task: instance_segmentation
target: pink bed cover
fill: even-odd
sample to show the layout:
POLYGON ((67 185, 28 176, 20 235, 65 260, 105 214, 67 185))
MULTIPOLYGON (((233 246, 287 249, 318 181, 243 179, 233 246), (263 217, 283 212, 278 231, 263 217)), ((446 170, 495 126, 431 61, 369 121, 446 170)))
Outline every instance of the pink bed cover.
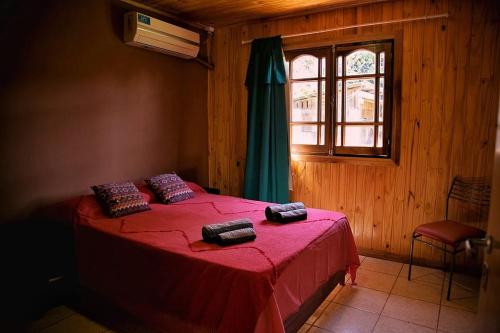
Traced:
POLYGON ((93 196, 84 196, 79 201, 74 218, 79 273, 81 282, 161 331, 170 331, 168 324, 173 318, 210 331, 225 332, 252 332, 261 331, 284 332, 283 320, 296 311, 302 302, 333 274, 341 269, 349 272, 354 279, 359 260, 352 233, 346 218, 342 213, 308 208, 308 220, 286 224, 277 224, 266 220, 264 210, 268 203, 205 193, 196 193, 193 199, 167 205, 151 203, 152 210, 120 218, 107 218, 93 196), (203 242, 201 236, 202 225, 227 221, 248 216, 253 221, 257 236, 256 241, 225 247, 203 242))

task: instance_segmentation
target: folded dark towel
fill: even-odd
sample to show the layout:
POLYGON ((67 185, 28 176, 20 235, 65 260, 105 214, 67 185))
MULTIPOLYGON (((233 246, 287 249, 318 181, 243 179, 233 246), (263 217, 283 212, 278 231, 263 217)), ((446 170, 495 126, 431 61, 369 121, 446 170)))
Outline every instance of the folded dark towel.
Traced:
POLYGON ((234 230, 222 233, 217 236, 217 243, 221 245, 228 245, 241 243, 249 241, 252 241, 256 239, 256 235, 254 229, 250 227, 251 228, 246 228, 234 230))
POLYGON ((246 219, 240 219, 216 224, 204 225, 202 228, 202 235, 203 239, 207 242, 215 242, 219 234, 235 230, 246 228, 253 228, 253 225, 250 219, 244 218, 246 219))
POLYGON ((301 202, 293 202, 295 203, 283 204, 275 205, 266 207, 265 212, 266 218, 271 221, 277 221, 277 218, 281 218, 277 215, 279 213, 296 210, 305 209, 305 205, 301 202))
POLYGON ((279 212, 274 215, 274 221, 281 222, 279 223, 284 223, 298 221, 307 219, 307 213, 306 209, 296 209, 298 210, 293 210, 289 211, 279 212))

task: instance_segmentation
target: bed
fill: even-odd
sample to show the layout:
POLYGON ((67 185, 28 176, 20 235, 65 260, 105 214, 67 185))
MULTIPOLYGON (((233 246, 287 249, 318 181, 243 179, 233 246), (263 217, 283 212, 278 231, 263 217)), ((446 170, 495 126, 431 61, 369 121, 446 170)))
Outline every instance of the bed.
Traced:
POLYGON ((197 189, 194 198, 169 205, 150 202, 151 210, 119 218, 110 218, 104 215, 94 196, 82 196, 73 208, 73 220, 80 283, 143 321, 148 325, 162 332, 295 332, 337 283, 343 283, 347 271, 354 278, 359 261, 352 233, 345 215, 341 213, 308 208, 308 220, 286 224, 277 224, 266 220, 264 210, 268 203, 212 194, 197 189), (202 242, 201 225, 221 222, 244 217, 250 218, 253 222, 257 237, 256 241, 225 247, 202 242))

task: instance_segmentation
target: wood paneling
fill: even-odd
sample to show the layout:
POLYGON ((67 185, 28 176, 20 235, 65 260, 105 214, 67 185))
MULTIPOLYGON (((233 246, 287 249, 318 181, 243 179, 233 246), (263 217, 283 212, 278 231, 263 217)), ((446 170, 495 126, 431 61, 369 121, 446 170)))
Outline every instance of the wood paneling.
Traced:
POLYGON ((218 26, 232 24, 239 22, 272 17, 289 15, 293 15, 299 12, 302 15, 308 13, 322 11, 336 7, 357 5, 365 3, 371 3, 384 1, 388 0, 289 0, 285 1, 279 0, 254 1, 242 0, 193 0, 189 1, 169 0, 139 0, 138 2, 163 11, 174 13, 184 18, 218 26))
MULTIPOLYGON (((359 249, 392 256, 407 256, 411 232, 417 225, 443 217, 447 190, 454 175, 491 177, 500 70, 499 51, 499 7, 494 1, 452 0, 383 2, 354 8, 346 8, 311 15, 229 27, 217 30, 214 47, 215 70, 209 74, 209 180, 211 186, 220 188, 224 194, 241 195, 243 182, 246 142, 246 105, 247 95, 244 81, 250 46, 241 44, 242 39, 317 30, 353 24, 450 12, 450 18, 346 30, 285 40, 286 46, 307 42, 335 41, 343 38, 360 37, 375 33, 402 33, 401 136, 400 165, 310 162, 293 160, 293 189, 290 199, 303 201, 307 206, 342 211, 348 215, 359 249)), ((439 260, 441 254, 426 247, 417 247, 416 256, 435 262, 439 260)), ((480 213, 453 206, 454 213, 459 219, 477 218, 480 213)))

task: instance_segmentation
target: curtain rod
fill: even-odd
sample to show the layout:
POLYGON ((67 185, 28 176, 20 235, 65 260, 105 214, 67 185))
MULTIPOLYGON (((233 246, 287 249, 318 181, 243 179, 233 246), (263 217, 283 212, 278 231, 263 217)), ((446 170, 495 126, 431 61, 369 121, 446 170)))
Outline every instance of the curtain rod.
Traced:
MULTIPOLYGON (((399 19, 384 21, 368 23, 351 25, 347 26, 333 28, 320 30, 308 32, 300 33, 285 35, 281 36, 282 39, 303 36, 316 34, 335 31, 345 30, 355 28, 367 27, 372 26, 389 24, 409 22, 425 20, 425 21, 433 19, 444 18, 449 18, 448 12, 443 14, 431 15, 411 18, 399 19)), ((255 39, 250 40, 246 40, 242 41, 242 45, 250 43, 255 39)))

